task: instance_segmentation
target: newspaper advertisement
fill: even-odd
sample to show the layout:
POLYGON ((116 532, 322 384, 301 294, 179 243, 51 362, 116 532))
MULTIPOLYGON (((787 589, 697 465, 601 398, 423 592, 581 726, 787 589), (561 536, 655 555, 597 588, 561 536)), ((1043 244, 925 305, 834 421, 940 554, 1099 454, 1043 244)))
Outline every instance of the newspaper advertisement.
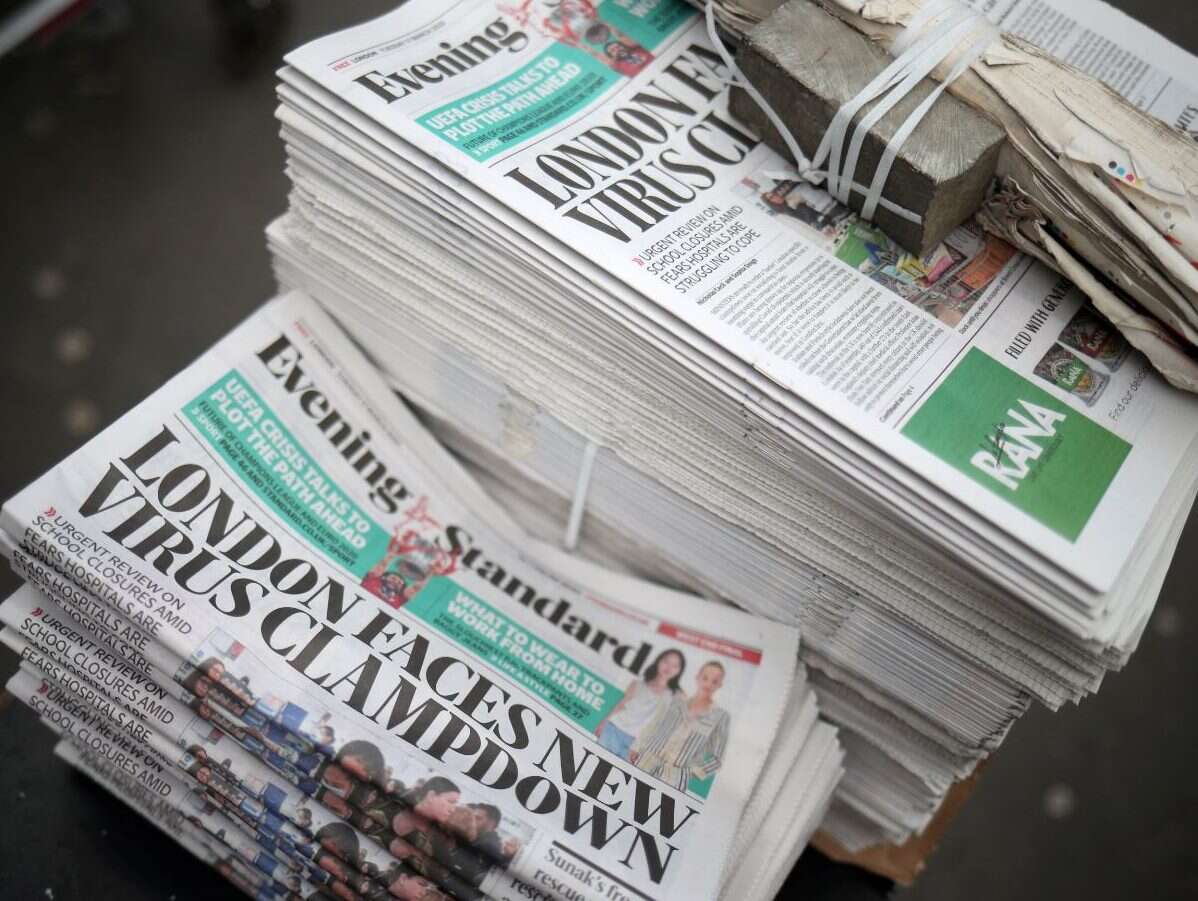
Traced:
POLYGON ((728 71, 712 47, 700 16, 677 0, 465 1, 448 5, 415 1, 380 19, 312 43, 286 57, 302 78, 346 102, 360 130, 374 124, 486 193, 552 255, 569 247, 572 266, 593 261, 623 285, 669 312, 678 331, 693 330, 790 391, 782 397, 797 415, 851 441, 865 440, 890 478, 960 521, 988 523, 1011 556, 1041 555, 1093 593, 1110 588, 1197 434, 1194 402, 1168 389, 1147 364, 1086 317, 1081 293, 1048 270, 967 226, 922 258, 912 258, 875 230, 838 211, 818 189, 786 180, 787 164, 727 116, 728 71))
POLYGON ((431 441, 329 319, 311 301, 293 294, 271 303, 144 403, 5 505, 2 523, 14 567, 52 599, 74 642, 47 656, 66 637, 37 618, 22 629, 48 666, 82 665, 136 694, 137 737, 193 777, 224 786, 233 807, 291 825, 300 841, 320 816, 347 822, 368 857, 370 880, 397 864, 417 874, 408 885, 467 899, 716 897, 729 847, 783 717, 796 670, 797 631, 650 585, 636 597, 604 597, 542 567, 467 504, 430 453, 431 441))

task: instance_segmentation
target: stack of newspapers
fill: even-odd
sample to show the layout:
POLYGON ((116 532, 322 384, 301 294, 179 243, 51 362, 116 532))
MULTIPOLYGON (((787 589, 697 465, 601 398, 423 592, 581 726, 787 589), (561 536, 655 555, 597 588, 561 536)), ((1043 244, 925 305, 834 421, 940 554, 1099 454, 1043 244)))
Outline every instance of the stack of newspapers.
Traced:
POLYGON ((332 313, 528 532, 803 629, 802 653, 825 718, 839 726, 847 770, 823 829, 846 848, 902 841, 926 826, 950 788, 994 748, 1033 701, 1054 709, 1087 696, 1130 656, 1149 616, 1198 486, 1198 403, 1167 386, 1064 278, 968 223, 922 259, 910 255, 806 182, 726 113, 730 75, 699 14, 677 0, 411 1, 387 16, 314 42, 286 56, 278 112, 293 186, 289 212, 268 230, 279 282, 306 291, 332 313))
POLYGON ((6 687, 62 738, 56 753, 101 783, 254 898, 386 899, 772 899, 830 803, 843 758, 832 727, 818 721, 815 698, 798 658, 799 630, 581 561, 529 538, 430 436, 320 307, 300 294, 273 300, 160 390, 2 507, 2 548, 27 583, 0 606, 1 640, 20 655, 20 669, 6 687))

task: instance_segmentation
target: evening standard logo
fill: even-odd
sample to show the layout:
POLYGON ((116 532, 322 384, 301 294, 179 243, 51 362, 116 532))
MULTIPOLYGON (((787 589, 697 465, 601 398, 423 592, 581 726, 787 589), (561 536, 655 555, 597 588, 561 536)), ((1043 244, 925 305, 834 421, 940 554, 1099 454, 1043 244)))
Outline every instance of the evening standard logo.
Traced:
POLYGON ((1066 414, 1046 408, 1027 400, 1020 399, 1016 405, 1006 411, 1006 420, 997 424, 994 430, 983 439, 982 446, 971 458, 971 465, 1012 491, 1017 491, 1022 483, 1034 470, 1034 465, 1043 458, 1048 459, 1061 443, 1057 426, 1068 418, 1066 414))
POLYGON ((438 45, 438 53, 421 62, 388 73, 372 70, 353 79, 357 84, 361 85, 388 104, 420 91, 427 85, 434 85, 467 72, 504 52, 517 53, 529 46, 529 36, 521 30, 513 29, 507 20, 500 16, 479 33, 455 46, 444 40, 438 45))

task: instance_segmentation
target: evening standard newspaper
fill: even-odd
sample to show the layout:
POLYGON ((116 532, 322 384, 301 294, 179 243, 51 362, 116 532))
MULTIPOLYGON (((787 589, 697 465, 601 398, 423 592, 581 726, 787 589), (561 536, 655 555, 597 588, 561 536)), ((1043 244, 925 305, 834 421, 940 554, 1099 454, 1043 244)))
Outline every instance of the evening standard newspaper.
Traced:
POLYGON ((104 651, 103 638, 75 628, 36 591, 28 587, 2 608, 7 628, 0 639, 21 658, 21 670, 8 684, 7 691, 35 711, 49 726, 164 805, 200 809, 197 824, 217 834, 230 845, 256 846, 287 868, 335 889, 347 901, 369 896, 376 886, 384 893, 401 875, 420 875, 408 865, 386 860, 386 850, 367 843, 360 832, 317 804, 287 795, 278 775, 242 749, 230 750, 239 737, 221 730, 227 724, 176 703, 151 682, 140 682, 104 651))
POLYGON ((929 259, 913 259, 865 224, 839 214, 813 189, 785 180, 786 163, 728 118, 726 72, 696 12, 673 0, 541 3, 470 0, 448 4, 415 1, 380 19, 314 42, 288 55, 281 95, 304 115, 336 117, 343 137, 387 166, 419 169, 430 203, 451 195, 486 211, 530 264, 599 286, 589 298, 631 327, 667 332, 705 361, 712 379, 743 378, 766 409, 777 410, 813 453, 849 476, 898 519, 1085 638, 1129 647, 1142 625, 1144 610, 1134 602, 1157 559, 1159 517, 1173 521, 1194 487, 1185 463, 1198 433, 1194 401, 1168 389, 1146 363, 1084 309, 1084 296, 1056 274, 969 226, 957 232, 929 259))
POLYGON ((325 901, 329 898, 321 889, 301 879, 296 886, 285 889, 272 882, 252 862, 214 837, 197 833, 195 828, 182 812, 155 799, 151 793, 133 783, 119 771, 105 766, 101 760, 65 739, 55 745, 54 754, 111 793, 202 862, 214 868, 242 893, 251 898, 318 899, 325 901))
MULTIPOLYGON (((444 862, 426 857, 413 847, 398 851, 381 822, 372 819, 381 799, 357 791, 344 800, 320 787, 294 792, 287 787, 304 781, 273 753, 259 760, 255 744, 269 738, 211 704, 212 692, 190 695, 169 679, 149 680, 111 651, 112 639, 89 625, 87 615, 60 596, 48 605, 47 595, 28 584, 0 607, 0 640, 20 657, 22 671, 7 688, 57 730, 167 804, 202 797, 204 804, 224 813, 237 829, 264 849, 260 867, 275 860, 325 886, 344 901, 392 896, 403 898, 428 879, 452 897, 477 897, 478 893, 444 862), (361 814, 349 814, 350 804, 366 807, 361 814), (181 780, 188 785, 185 796, 179 788, 181 780)), ((724 895, 731 898, 772 897, 773 891, 756 891, 743 866, 773 882, 784 876, 805 841, 792 838, 796 828, 809 835, 834 783, 825 779, 823 792, 806 790, 796 799, 786 777, 807 786, 830 760, 835 769, 839 755, 834 743, 807 740, 815 721, 815 706, 808 693, 807 703, 789 708, 778 740, 745 817, 754 827, 739 834, 728 856, 741 862, 724 895)))
POLYGON ((785 715, 795 677, 798 632, 696 598, 625 580, 618 583, 636 597, 599 597, 555 576, 472 511, 435 463, 430 440, 316 305, 294 294, 269 304, 135 410, 5 505, 2 523, 16 569, 80 616, 144 685, 170 683, 171 693, 145 699, 153 728, 136 734, 164 757, 192 754, 188 769, 204 769, 181 728, 230 735, 221 750, 227 761, 202 771, 207 779, 270 781, 248 797, 261 807, 301 820, 302 796, 375 833, 357 838, 446 871, 488 897, 718 897, 726 855, 785 715), (483 832, 453 819, 470 804, 495 810, 499 822, 483 832), (386 796, 401 816, 359 818, 386 796), (170 716, 174 694, 197 716, 170 716))
MULTIPOLYGON (((145 729, 143 713, 123 700, 110 700, 91 679, 111 681, 111 673, 84 640, 74 642, 65 658, 11 635, 2 641, 21 656, 21 669, 6 688, 58 732, 166 805, 201 807, 205 815, 197 825, 218 832, 223 841, 250 854, 255 846, 280 867, 275 867, 264 857, 258 867, 283 876, 282 867, 304 873, 304 878, 326 885, 345 901, 406 893, 388 891, 395 884, 425 877, 414 860, 387 862, 386 851, 321 806, 287 794, 277 775, 252 756, 231 747, 231 739, 207 718, 164 704, 166 727, 145 729)), ((37 627, 54 624, 54 613, 37 607, 27 615, 37 627)), ((454 889, 438 883, 447 895, 454 889)))
POLYGON ((260 899, 330 898, 321 892, 328 875, 318 870, 318 881, 309 880, 302 867, 256 841, 252 833, 240 830, 197 790, 166 774, 154 785, 143 783, 104 754, 75 739, 69 731, 79 717, 87 717, 86 709, 69 700, 51 683, 23 669, 10 681, 17 692, 42 712, 41 722, 62 738, 54 752, 76 767, 165 831, 188 851, 202 850, 201 858, 247 895, 260 899))
MULTIPOLYGON (((122 801, 203 862, 211 866, 245 895, 258 899, 282 898, 291 901, 296 898, 329 900, 320 883, 313 884, 296 873, 272 875, 279 865, 258 846, 246 846, 217 824, 217 831, 209 831, 212 817, 206 804, 195 807, 181 806, 165 801, 152 790, 141 784, 103 758, 67 738, 62 738, 54 748, 55 756, 79 770, 122 801)), ((43 722, 53 731, 60 732, 53 720, 43 718, 43 722)))

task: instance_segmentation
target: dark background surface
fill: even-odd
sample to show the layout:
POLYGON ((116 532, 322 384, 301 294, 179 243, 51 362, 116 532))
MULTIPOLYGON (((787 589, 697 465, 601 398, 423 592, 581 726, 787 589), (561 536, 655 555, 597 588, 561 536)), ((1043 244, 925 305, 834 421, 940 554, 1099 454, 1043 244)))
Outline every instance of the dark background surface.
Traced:
MULTIPOLYGON (((0 61, 0 398, 0 497, 7 497, 160 385, 268 297, 274 288, 262 235, 265 224, 284 209, 287 186, 274 120, 273 71, 285 48, 390 8, 389 2, 293 2, 277 20, 271 11, 241 20, 238 2, 143 2, 100 3, 86 15, 0 61)), ((1081 897, 1102 901, 1147 893, 1156 899, 1198 898, 1198 783, 1194 773, 1198 710, 1191 691, 1198 683, 1198 617, 1191 605, 1198 579, 1198 518, 1192 517, 1151 625, 1127 671, 1110 678, 1098 697, 1055 715, 1037 708, 1019 722, 916 887, 895 894, 903 901, 1081 897)), ((64 901, 116 897, 188 901, 229 896, 230 889, 111 799, 48 755, 53 741, 30 714, 13 704, 0 717, 0 898, 64 901)), ((854 899, 882 897, 879 884, 808 854, 782 897, 854 899)), ((1191 51, 1198 51, 1198 21, 1191 1, 1115 0, 1122 7, 1191 51)), ((16 668, 12 654, 0 649, 0 679, 16 668)), ((17 584, 6 570, 0 573, 0 597, 17 584)))

